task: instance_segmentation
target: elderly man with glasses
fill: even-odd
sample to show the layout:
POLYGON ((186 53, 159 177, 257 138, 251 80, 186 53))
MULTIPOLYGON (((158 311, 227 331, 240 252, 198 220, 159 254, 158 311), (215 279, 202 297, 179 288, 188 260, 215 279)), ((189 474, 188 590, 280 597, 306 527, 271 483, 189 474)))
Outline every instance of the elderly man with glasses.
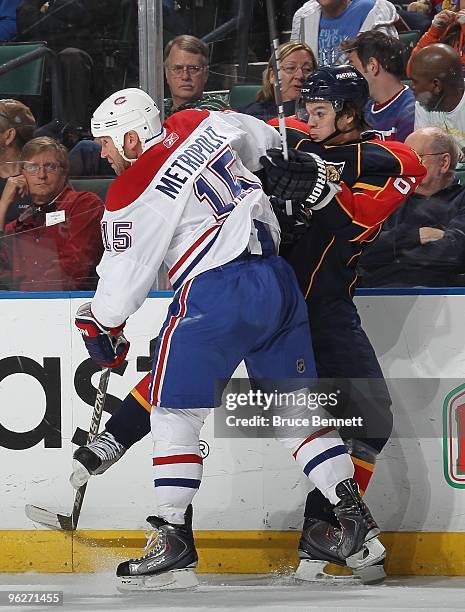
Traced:
MULTIPOLYGON (((164 99, 164 113, 165 119, 178 111, 189 109, 220 110, 228 107, 227 97, 219 94, 203 93, 209 74, 208 59, 208 46, 198 38, 188 35, 180 35, 170 41, 165 47, 164 54, 165 76, 172 96, 164 99)), ((71 176, 85 176, 108 175, 114 172, 100 155, 101 147, 95 141, 81 140, 70 152, 71 176)))
POLYGON ((360 260, 362 271, 362 286, 371 287, 453 286, 458 284, 463 285, 463 279, 457 276, 465 272, 465 187, 459 184, 454 172, 459 152, 453 136, 436 127, 428 127, 417 130, 408 136, 405 143, 416 150, 427 170, 427 174, 416 190, 384 223, 380 235, 365 251, 360 260))
POLYGON ((49 137, 31 139, 22 150, 21 172, 7 179, 0 201, 0 286, 4 289, 27 291, 55 291, 92 289, 96 286, 95 266, 100 259, 103 251, 100 223, 103 212, 103 203, 96 194, 89 192, 75 192, 67 182, 69 164, 67 151, 65 147, 49 137), (9 209, 17 199, 29 196, 32 203, 13 221, 6 224, 5 219, 9 209))
POLYGON ((177 111, 197 108, 209 110, 220 110, 228 107, 225 97, 217 94, 205 94, 204 90, 209 74, 209 67, 208 46, 198 38, 188 35, 181 35, 171 40, 166 46, 164 52, 165 76, 172 96, 164 99, 164 113, 166 118, 177 111))

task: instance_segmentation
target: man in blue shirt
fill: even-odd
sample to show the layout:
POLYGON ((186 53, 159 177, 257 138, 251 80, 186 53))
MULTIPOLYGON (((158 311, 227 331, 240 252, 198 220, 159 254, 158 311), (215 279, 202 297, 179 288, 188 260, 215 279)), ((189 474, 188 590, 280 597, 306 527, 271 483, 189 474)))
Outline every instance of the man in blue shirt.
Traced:
POLYGON ((382 140, 395 140, 403 142, 407 136, 413 132, 415 116, 415 97, 411 89, 401 82, 404 66, 402 45, 399 40, 378 31, 367 31, 359 34, 356 38, 343 43, 342 48, 349 53, 349 61, 366 79, 369 86, 370 98, 365 109, 365 117, 368 122, 382 140))
POLYGON ((300 40, 307 43, 312 49, 317 57, 319 66, 346 63, 347 57, 346 53, 341 52, 340 45, 344 40, 355 38, 359 32, 375 29, 380 30, 391 36, 398 37, 395 26, 398 16, 394 5, 387 0, 311 0, 303 5, 295 14, 293 18, 291 40, 300 40))

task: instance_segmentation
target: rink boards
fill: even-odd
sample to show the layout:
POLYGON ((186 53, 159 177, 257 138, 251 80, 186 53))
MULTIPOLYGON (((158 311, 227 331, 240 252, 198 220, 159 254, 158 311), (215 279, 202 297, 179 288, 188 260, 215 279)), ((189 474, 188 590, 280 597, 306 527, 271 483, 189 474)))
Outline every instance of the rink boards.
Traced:
MULTIPOLYGON (((34 526, 23 513, 26 502, 69 513, 74 494, 68 482, 74 443, 88 429, 92 410, 90 395, 99 378, 71 321, 78 307, 90 298, 82 294, 5 295, 0 301, 2 344, 0 354, 0 485, 2 505, 0 516, 0 571, 83 571, 114 565, 115 557, 126 557, 142 545, 146 516, 156 512, 151 469, 151 442, 149 436, 131 450, 119 464, 103 476, 90 480, 77 535, 72 536, 34 526)), ((374 480, 367 494, 368 502, 385 533, 385 543, 391 552, 388 568, 391 573, 444 574, 465 574, 464 551, 465 537, 465 478, 462 401, 465 366, 465 295, 459 290, 444 294, 422 290, 398 295, 383 291, 357 297, 359 311, 380 360, 393 396, 395 432, 379 459, 374 480)), ((308 484, 287 452, 271 439, 214 439, 212 419, 204 426, 204 480, 194 506, 202 571, 268 571, 292 566, 296 561, 295 550, 308 484)), ((132 344, 125 375, 111 374, 107 406, 113 407, 147 371, 150 340, 156 336, 171 296, 156 293, 129 322, 125 331, 132 344)))

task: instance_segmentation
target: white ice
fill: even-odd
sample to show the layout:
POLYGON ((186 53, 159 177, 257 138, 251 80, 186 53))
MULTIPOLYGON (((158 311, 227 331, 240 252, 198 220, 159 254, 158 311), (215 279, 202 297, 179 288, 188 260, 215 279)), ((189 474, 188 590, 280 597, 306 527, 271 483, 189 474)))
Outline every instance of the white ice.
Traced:
POLYGON ((13 590, 62 590, 64 594, 64 607, 34 606, 0 606, 0 610, 54 610, 95 612, 102 611, 126 612, 144 610, 183 612, 236 610, 273 611, 292 611, 299 610, 325 612, 340 612, 389 610, 397 612, 412 611, 436 612, 440 610, 465 610, 465 577, 391 577, 381 586, 363 586, 352 584, 321 584, 297 583, 289 576, 257 575, 235 575, 229 574, 215 575, 199 574, 200 585, 193 591, 147 592, 125 595, 117 591, 114 573, 84 574, 0 574, 0 591, 13 590))

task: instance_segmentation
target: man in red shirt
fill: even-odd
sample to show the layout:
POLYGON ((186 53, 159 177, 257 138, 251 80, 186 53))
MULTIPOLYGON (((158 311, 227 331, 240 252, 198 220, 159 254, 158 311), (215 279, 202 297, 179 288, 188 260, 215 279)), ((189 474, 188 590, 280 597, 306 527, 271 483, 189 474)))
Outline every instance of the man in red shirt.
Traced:
POLYGON ((100 222, 103 212, 103 203, 96 194, 89 192, 75 192, 67 182, 69 163, 66 148, 49 137, 39 137, 28 142, 22 150, 22 173, 8 178, 0 200, 0 230, 3 234, 0 244, 0 284, 2 288, 24 291, 52 291, 85 290, 94 288, 96 283, 95 268, 101 257, 103 248, 100 231, 100 222), (5 224, 7 211, 17 197, 31 196, 32 202, 15 221, 5 224))

